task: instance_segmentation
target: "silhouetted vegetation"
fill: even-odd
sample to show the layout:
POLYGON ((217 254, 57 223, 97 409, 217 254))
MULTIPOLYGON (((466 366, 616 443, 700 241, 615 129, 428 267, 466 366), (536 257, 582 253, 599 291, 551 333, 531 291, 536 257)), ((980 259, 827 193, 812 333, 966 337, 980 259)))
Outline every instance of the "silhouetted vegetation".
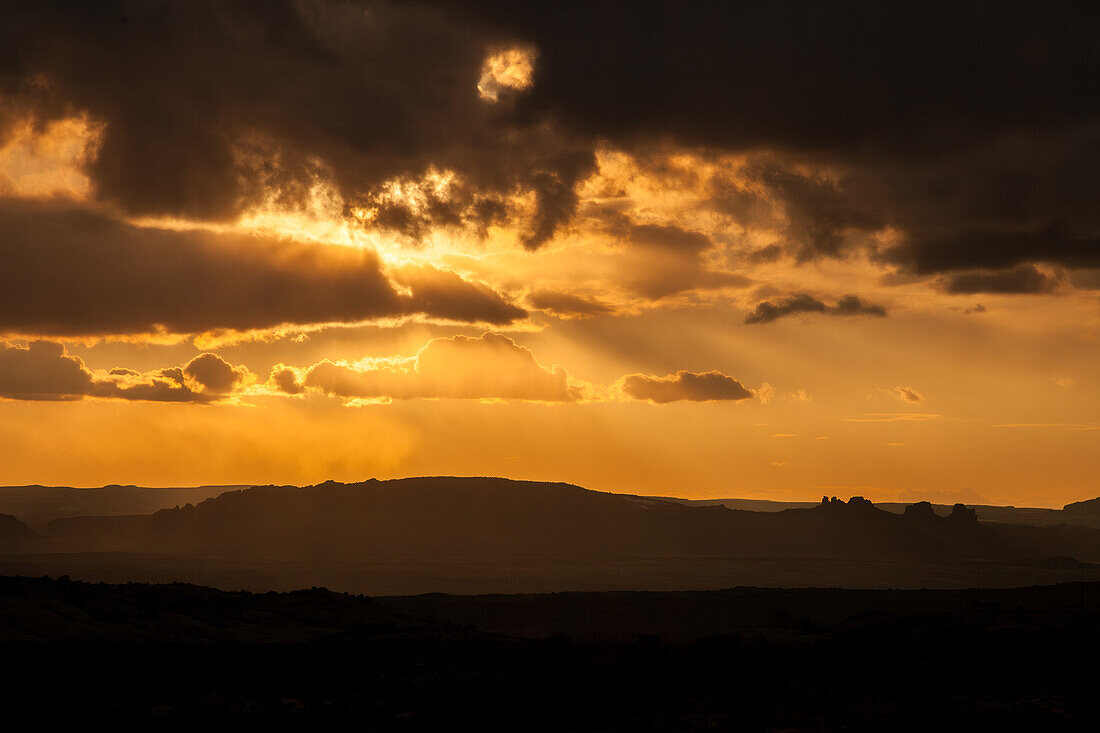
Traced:
POLYGON ((43 579, 0 578, 0 650, 8 668, 20 671, 6 686, 8 717, 31 711, 39 727, 65 723, 120 730, 675 730, 838 730, 1067 731, 1095 729, 1096 655, 1100 650, 1100 583, 1003 590, 937 591, 874 591, 737 589, 707 593, 554 594, 541 596, 361 598, 316 589, 285 594, 226 593, 193 586, 96 585, 43 579), (501 623, 524 626, 501 634, 501 623), (484 619, 482 629, 463 620, 484 619))

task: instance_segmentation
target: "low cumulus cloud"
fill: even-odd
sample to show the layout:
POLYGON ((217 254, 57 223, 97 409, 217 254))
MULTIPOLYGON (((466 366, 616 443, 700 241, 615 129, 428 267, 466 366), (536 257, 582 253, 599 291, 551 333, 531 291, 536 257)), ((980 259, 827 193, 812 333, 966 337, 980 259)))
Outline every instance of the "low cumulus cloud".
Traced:
POLYGON ((841 296, 832 306, 806 293, 799 293, 778 301, 763 301, 757 304, 753 312, 745 318, 745 324, 756 324, 769 323, 784 317, 798 314, 813 313, 836 316, 866 316, 881 317, 887 314, 886 309, 852 294, 841 296))
POLYGON ((24 345, 0 342, 0 398, 30 401, 75 401, 87 398, 116 399, 133 401, 206 403, 236 401, 242 396, 257 393, 297 396, 312 390, 342 398, 349 402, 436 399, 511 400, 562 403, 613 401, 625 398, 661 404, 672 402, 743 401, 756 394, 736 379, 719 371, 697 372, 683 370, 664 376, 628 373, 611 386, 597 386, 572 378, 562 366, 543 366, 531 351, 504 335, 488 332, 476 337, 459 336, 432 339, 412 357, 365 358, 357 362, 334 362, 327 359, 305 368, 278 364, 272 368, 266 385, 257 385, 256 376, 244 365, 232 364, 213 352, 201 353, 182 365, 144 372, 121 367, 104 370, 91 370, 79 356, 68 354, 62 343, 37 339, 24 345))
POLYGON ((350 323, 379 318, 418 315, 453 321, 504 324, 523 318, 526 312, 489 287, 465 280, 454 273, 425 266, 401 268, 388 275, 376 253, 360 248, 289 241, 264 237, 138 227, 87 209, 68 205, 0 200, 0 298, 0 333, 57 336, 80 336, 163 332, 188 334, 218 329, 262 329, 288 324, 350 323))
POLYGON ((411 358, 369 359, 354 363, 323 361, 300 370, 278 364, 269 379, 277 390, 289 394, 299 394, 308 388, 348 399, 381 400, 431 398, 520 400, 552 402, 574 402, 581 398, 581 387, 571 382, 566 370, 559 366, 548 368, 539 363, 529 350, 504 335, 488 332, 478 337, 458 336, 431 340, 411 358))
POLYGON ((643 374, 629 374, 621 378, 618 383, 619 389, 630 398, 662 404, 679 401, 701 402, 718 401, 741 401, 753 397, 754 393, 735 378, 718 371, 696 372, 682 370, 662 377, 643 374))
POLYGON ((755 393, 736 379, 717 371, 702 372, 680 371, 663 377, 643 374, 627 374, 612 385, 593 385, 574 379, 560 366, 547 367, 541 364, 529 350, 504 335, 487 332, 478 337, 457 336, 431 340, 412 357, 369 358, 353 363, 324 360, 311 366, 298 368, 277 363, 270 375, 267 385, 277 393, 297 395, 313 390, 347 399, 385 402, 393 400, 427 398, 521 400, 547 402, 603 402, 627 399, 661 403, 677 402, 741 401, 753 397, 755 393))
POLYGON ((0 341, 0 397, 15 400, 38 401, 72 401, 90 397, 139 401, 204 403, 224 400, 254 380, 254 375, 245 367, 229 363, 214 353, 199 354, 184 365, 147 372, 140 372, 125 368, 114 368, 103 372, 90 370, 80 357, 68 354, 63 344, 38 339, 23 346, 0 341))

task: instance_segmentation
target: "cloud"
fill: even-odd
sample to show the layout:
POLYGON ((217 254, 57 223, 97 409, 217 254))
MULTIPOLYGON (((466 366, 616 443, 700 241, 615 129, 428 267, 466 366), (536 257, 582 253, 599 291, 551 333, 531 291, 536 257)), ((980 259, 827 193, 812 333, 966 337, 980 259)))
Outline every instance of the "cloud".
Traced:
POLYGON ((580 388, 572 383, 565 370, 559 366, 548 368, 541 365, 530 351, 505 336, 489 332, 477 337, 458 336, 430 340, 414 357, 366 360, 356 363, 323 361, 297 371, 278 364, 271 380, 279 390, 291 394, 300 393, 305 387, 348 399, 383 400, 429 398, 520 400, 554 402, 573 402, 581 397, 580 388))
POLYGON ((533 248, 547 241, 574 212, 573 187, 593 170, 592 146, 563 140, 547 123, 514 115, 513 100, 532 80, 535 46, 515 42, 516 34, 477 20, 458 6, 336 0, 262 3, 210 0, 163 5, 107 0, 89 9, 58 0, 10 8, 0 32, 0 98, 15 100, 20 112, 48 120, 77 111, 105 125, 102 143, 87 168, 98 199, 120 206, 129 214, 229 221, 248 208, 271 199, 292 207, 301 205, 319 174, 332 180, 345 198, 372 198, 390 181, 420 176, 430 169, 453 170, 463 180, 464 201, 445 201, 444 211, 410 213, 433 225, 459 215, 476 219, 485 202, 500 202, 517 191, 532 194, 536 203, 524 244, 533 248))
POLYGON ((614 312, 613 308, 597 300, 583 297, 574 294, 544 290, 538 290, 526 295, 526 301, 534 308, 547 311, 559 317, 572 318, 583 318, 609 314, 614 312))
POLYGON ((80 400, 86 397, 163 402, 213 402, 225 399, 255 378, 244 366, 230 364, 214 353, 200 354, 181 367, 173 367, 144 373, 124 368, 115 368, 102 372, 90 371, 80 357, 67 354, 62 343, 38 340, 23 346, 0 342, 0 397, 13 400, 42 401, 80 400))
POLYGON ((840 316, 885 316, 887 312, 882 306, 866 301, 853 294, 841 296, 832 307, 806 293, 798 293, 777 302, 765 301, 758 303, 753 312, 744 319, 746 324, 770 323, 783 317, 803 313, 816 313, 840 316))
POLYGON ((205 353, 196 357, 186 364, 184 368, 184 373, 191 377, 201 385, 206 393, 223 394, 231 391, 238 385, 246 381, 251 374, 245 367, 232 365, 214 353, 205 353))
POLYGON ((538 248, 567 226, 577 205, 576 186, 596 170, 593 153, 599 144, 644 155, 656 147, 762 156, 747 167, 753 186, 715 194, 713 204, 743 225, 774 221, 781 239, 759 249, 798 258, 843 257, 887 228, 898 235, 880 254, 886 262, 923 274, 1041 262, 1074 267, 1100 265, 1100 221, 1095 206, 1100 144, 1092 70, 1100 62, 1094 36, 1100 10, 1091 3, 1050 2, 1040 14, 1027 2, 943 4, 914 13, 908 7, 862 0, 839 7, 716 3, 687 7, 643 0, 624 13, 620 3, 544 4, 521 8, 503 0, 469 3, 246 2, 205 0, 166 5, 104 0, 91 9, 59 0, 44 0, 8 8, 0 35, 0 138, 27 115, 44 122, 78 114, 104 126, 101 146, 86 167, 96 196, 132 214, 227 220, 263 200, 299 205, 318 176, 330 177, 345 199, 370 201, 391 181, 419 179, 431 169, 455 172, 455 191, 423 209, 388 200, 366 224, 414 233, 433 226, 485 226, 486 218, 522 216, 508 201, 516 192, 533 204, 521 228, 523 245, 538 248))
MULTIPOLYGON (((841 184, 825 175, 802 172, 786 166, 775 157, 754 160, 741 171, 751 184, 763 189, 783 210, 782 230, 784 249, 799 261, 806 261, 825 256, 836 257, 848 253, 850 236, 870 233, 883 228, 886 222, 867 207, 854 200, 842 190, 841 184)), ((765 258, 775 252, 767 249, 756 254, 757 259, 765 258)))
MULTIPOLYGON (((1100 218, 1095 171, 1100 163, 1099 111, 1089 73, 1100 61, 1094 38, 1100 12, 1094 4, 1051 1, 1039 15, 1028 2, 941 4, 917 14, 898 5, 861 0, 839 8, 715 3, 687 8, 643 0, 625 13, 617 2, 517 8, 502 0, 473 3, 251 2, 208 0, 166 5, 104 0, 91 9, 56 0, 9 7, 0 34, 0 140, 29 118, 40 124, 81 116, 103 130, 96 152, 84 166, 93 196, 130 214, 228 221, 260 203, 300 207, 318 179, 330 180, 349 204, 375 207, 362 223, 418 239, 433 227, 485 228, 507 219, 526 248, 538 248, 568 228, 578 205, 577 187, 597 170, 594 150, 608 147, 644 156, 667 150, 744 157, 743 185, 716 187, 710 205, 742 227, 772 227, 778 237, 755 248, 762 257, 785 253, 801 261, 869 250, 885 264, 924 274, 1046 263, 1070 267, 1100 267, 1100 218), (386 194, 396 182, 420 181, 433 170, 454 175, 447 192, 424 188, 416 203, 386 194)), ((663 292, 690 289, 673 281, 663 292)))
POLYGON ((868 236, 890 228, 903 241, 891 249, 887 261, 924 273, 979 267, 998 269, 1026 262, 1054 262, 1070 266, 1100 265, 1096 170, 1100 160, 1099 110, 1088 73, 1100 60, 1094 38, 1100 15, 1096 5, 1054 1, 1038 17, 1027 2, 999 3, 995 12, 978 3, 935 5, 915 15, 907 7, 866 1, 792 11, 784 6, 717 3, 689 9, 646 2, 624 14, 617 4, 593 3, 561 14, 553 6, 509 11, 503 2, 477 3, 477 9, 540 49, 537 79, 517 105, 527 116, 555 118, 563 127, 640 152, 660 139, 688 148, 740 152, 770 151, 772 160, 752 173, 755 186, 715 200, 740 223, 759 223, 761 217, 778 216, 784 249, 800 260, 846 256, 856 245, 878 247, 868 236), (762 191, 777 204, 773 212, 753 199, 762 191))
POLYGON ((465 280, 456 273, 425 265, 407 265, 393 270, 390 274, 395 282, 413 290, 407 306, 422 313, 439 318, 464 322, 479 322, 495 324, 506 324, 524 318, 527 312, 508 301, 498 292, 483 284, 465 280))
MULTIPOLYGON (((992 269, 1015 268, 1014 272, 1019 273, 1035 270, 1034 266, 1019 266, 1035 262, 1056 264, 1071 267, 1093 268, 1100 267, 1100 236, 1072 232, 1059 225, 1051 224, 1041 229, 1007 230, 997 229, 954 231, 939 235, 915 234, 902 243, 884 251, 886 258, 920 274, 981 268, 992 269)), ((1089 227, 1097 225, 1082 216, 1082 223, 1089 227)), ((995 189, 997 184, 990 182, 990 188, 995 189)))
POLYGON ((628 248, 619 275, 626 287, 634 293, 650 299, 658 299, 691 290, 717 289, 729 287, 740 288, 751 284, 751 278, 735 273, 710 269, 704 255, 715 245, 709 236, 674 225, 638 224, 627 223, 625 236, 628 248))
POLYGON ((1012 269, 993 272, 971 272, 950 274, 943 282, 943 288, 947 293, 958 294, 991 293, 1000 294, 1035 294, 1052 292, 1060 286, 1061 278, 1049 274, 1032 265, 1021 265, 1012 269))
POLYGON ((1100 430, 1100 423, 1065 423, 1059 422, 1057 423, 1011 423, 995 424, 990 427, 1003 428, 1058 428, 1073 431, 1093 431, 1100 430))
POLYGON ((618 387, 625 394, 634 399, 663 404, 678 401, 739 401, 751 398, 755 394, 736 379, 719 371, 695 372, 682 370, 663 377, 641 374, 627 374, 619 380, 618 387))
POLYGON ((64 400, 79 399, 91 392, 94 380, 80 358, 67 355, 62 344, 45 341, 33 341, 22 347, 0 342, 0 397, 24 400, 64 400))
POLYGON ((270 381, 277 391, 290 395, 298 395, 304 393, 305 387, 300 380, 296 371, 292 368, 280 363, 274 366, 270 375, 270 381))
POLYGON ((482 73, 477 86, 478 91, 482 98, 495 103, 509 90, 522 90, 531 86, 537 50, 529 48, 508 48, 500 51, 486 58, 482 68, 482 73))
POLYGON ((687 10, 654 2, 635 4, 628 15, 614 3, 589 3, 562 13, 555 5, 516 9, 502 1, 476 4, 475 10, 527 38, 540 51, 536 85, 521 99, 524 108, 557 114, 566 124, 612 138, 663 134, 700 145, 743 148, 765 146, 822 151, 874 145, 876 150, 906 150, 946 138, 955 143, 979 139, 983 133, 1088 118, 1096 110, 1087 95, 1090 80, 1078 72, 1097 57, 1090 38, 1098 12, 1075 4, 1055 3, 1039 18, 1020 2, 999 4, 996 25, 976 6, 936 6, 916 15, 905 8, 866 1, 847 4, 842 8, 808 7, 795 14, 775 6, 714 4, 687 10), (1036 110, 1023 104, 1043 100, 1049 106, 1036 110), (1045 53, 1027 53, 1041 40, 1045 53), (975 38, 983 40, 980 54, 972 45, 975 38), (925 54, 929 46, 937 48, 935 59, 925 54))
POLYGON ((221 234, 201 230, 179 231, 134 226, 90 210, 66 205, 0 199, 0 262, 0 333, 79 336, 160 332, 193 333, 217 329, 263 329, 285 324, 343 323, 419 314, 447 320, 501 324, 523 318, 525 312, 488 287, 465 281, 456 274, 427 267, 408 267, 393 272, 394 279, 412 292, 399 292, 387 276, 377 255, 369 250, 253 236, 221 234))
POLYGON ((1063 387, 1067 387, 1074 386, 1076 381, 1071 378, 1067 377, 1061 377, 1057 378, 1054 378, 1053 381, 1056 385, 1063 387))
POLYGON ((842 421, 859 423, 870 422, 923 422, 936 421, 942 419, 944 415, 929 413, 867 413, 860 417, 842 418, 842 421))
POLYGON ((913 404, 919 403, 923 400, 923 396, 915 390, 909 387, 903 386, 898 386, 893 389, 887 391, 890 395, 901 401, 913 404))

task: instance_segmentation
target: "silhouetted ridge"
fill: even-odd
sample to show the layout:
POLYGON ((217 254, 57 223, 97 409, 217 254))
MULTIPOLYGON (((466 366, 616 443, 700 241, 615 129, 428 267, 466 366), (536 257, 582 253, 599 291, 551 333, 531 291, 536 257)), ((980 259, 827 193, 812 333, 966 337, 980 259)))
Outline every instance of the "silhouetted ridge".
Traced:
POLYGON ((1083 560, 1100 559, 1100 532, 1082 527, 1040 528, 979 523, 972 509, 957 504, 950 517, 938 517, 927 503, 914 505, 900 515, 880 510, 863 497, 827 498, 817 507, 762 513, 597 492, 569 484, 486 478, 425 477, 349 484, 329 481, 309 487, 259 486, 148 515, 59 519, 49 524, 48 537, 59 547, 76 551, 119 551, 197 555, 231 559, 317 562, 402 561, 524 562, 535 559, 581 563, 631 558, 799 558, 889 561, 1018 560, 1064 555, 1083 560))

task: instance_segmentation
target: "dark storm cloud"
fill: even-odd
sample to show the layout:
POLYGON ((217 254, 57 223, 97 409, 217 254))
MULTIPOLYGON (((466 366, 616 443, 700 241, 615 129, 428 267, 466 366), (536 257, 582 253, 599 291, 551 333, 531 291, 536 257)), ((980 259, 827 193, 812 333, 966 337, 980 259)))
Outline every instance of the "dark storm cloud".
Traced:
MULTIPOLYGON (((11 4, 0 28, 0 127, 29 108, 45 119, 82 111, 107 124, 101 151, 89 170, 99 196, 137 213, 225 219, 266 194, 299 200, 318 171, 329 171, 347 197, 374 194, 383 180, 420 175, 433 166, 458 172, 466 191, 415 211, 397 202, 381 209, 375 224, 417 238, 426 226, 474 225, 507 214, 507 195, 518 190, 533 195, 538 211, 523 227, 522 244, 536 248, 563 229, 576 207, 576 184, 592 172, 597 143, 645 155, 658 142, 694 150, 774 156, 754 177, 782 211, 784 249, 799 260, 846 256, 866 234, 888 227, 899 235, 884 260, 919 273, 1048 261, 1069 266, 1100 266, 1100 222, 1096 214, 1100 103, 1095 70, 1100 67, 1100 4, 1079 2, 821 3, 512 2, 506 1, 403 3, 252 1, 146 2, 115 0, 96 3, 42 2, 11 4), (531 88, 489 104, 475 93, 486 54, 517 44, 538 51, 531 88)), ((716 193, 715 205, 743 223, 777 216, 750 191, 716 193)))
POLYGON ((944 280, 943 288, 946 292, 954 294, 994 293, 999 294, 1033 294, 1053 292, 1063 282, 1059 278, 1048 274, 1031 265, 1022 265, 1010 270, 991 272, 952 273, 944 280))
MULTIPOLYGON (((0 32, 0 95, 44 119, 82 112, 106 123, 100 151, 89 170, 98 196, 136 214, 226 220, 270 194, 285 203, 300 202, 318 171, 329 172, 348 197, 373 192, 385 180, 422 174, 432 167, 453 169, 479 189, 499 194, 521 188, 535 193, 539 207, 525 244, 538 247, 573 213, 572 185, 594 167, 592 150, 583 144, 578 153, 545 141, 550 134, 540 125, 517 125, 501 115, 509 100, 493 105, 478 97, 477 87, 487 53, 509 43, 509 35, 427 3, 269 0, 191 0, 187 2, 119 0, 89 3, 49 1, 6 6, 0 32)), ((457 217, 456 210, 411 215, 391 206, 379 225, 407 230, 423 215, 431 221, 457 217)), ((470 209, 471 218, 487 211, 483 204, 470 209)))
MULTIPOLYGON (((520 35, 540 50, 534 86, 517 103, 530 120, 548 114, 571 131, 644 152, 653 140, 671 139, 688 147, 722 151, 779 153, 763 170, 748 171, 786 215, 785 248, 799 260, 848 254, 852 236, 890 226, 903 238, 886 261, 923 272, 975 267, 1004 268, 1023 262, 1053 262, 1074 266, 1100 266, 1097 170, 1100 166, 1100 100, 1095 69, 1100 68, 1100 5, 1093 3, 968 2, 904 4, 863 1, 843 3, 715 3, 601 2, 505 7, 505 3, 478 3, 484 18, 520 35), (807 164, 833 171, 830 180, 804 173, 807 164)), ((757 223, 775 216, 753 191, 716 190, 714 202, 740 222, 757 223)))
POLYGON ((612 139, 648 139, 669 134, 682 142, 731 149, 775 148, 810 151, 853 150, 867 145, 879 150, 922 153, 967 144, 1006 129, 1036 130, 1074 120, 1092 120, 1097 110, 1093 72, 1100 57, 1094 41, 1100 10, 1086 3, 963 2, 910 5, 865 1, 840 3, 746 3, 581 2, 516 5, 503 1, 468 4, 487 21, 525 38, 540 51, 534 88, 518 102, 523 113, 549 113, 576 129, 612 139))
POLYGON ((782 203, 785 215, 784 232, 786 249, 801 262, 823 256, 838 257, 847 251, 846 239, 849 233, 864 233, 880 229, 885 223, 861 202, 857 203, 844 193, 837 182, 821 176, 810 175, 786 169, 776 160, 767 160, 748 165, 746 172, 750 180, 763 186, 773 198, 782 203))
POLYGON ((23 346, 0 342, 0 398, 29 401, 69 401, 92 397, 138 401, 209 403, 223 399, 254 377, 244 366, 230 364, 214 353, 203 353, 181 367, 174 367, 143 373, 124 368, 111 368, 105 376, 98 376, 87 368, 82 358, 68 354, 61 343, 39 340, 23 346))
POLYGON ((98 335, 154 332, 192 333, 223 328, 243 330, 297 324, 364 321, 371 318, 421 314, 450 320, 507 323, 525 314, 488 287, 465 281, 452 273, 425 267, 397 273, 412 294, 398 293, 374 253, 359 249, 199 231, 173 231, 136 227, 84 209, 50 204, 0 200, 0 319, 0 332, 48 335, 98 335))
POLYGON ((678 401, 741 401, 752 397, 755 394, 736 379, 717 371, 697 372, 682 370, 664 377, 641 374, 631 374, 620 378, 619 385, 623 392, 634 399, 659 403, 666 403, 678 401))
POLYGON ((887 251, 887 257, 910 267, 913 271, 923 274, 959 269, 1010 267, 1031 261, 1054 263, 1072 267, 1100 267, 1100 237, 1075 235, 1059 228, 1051 228, 1043 231, 975 231, 957 232, 939 237, 919 238, 887 251))
POLYGON ((800 293, 775 302, 763 301, 757 304, 753 312, 744 319, 746 324, 769 323, 783 317, 803 313, 817 313, 838 316, 885 316, 888 312, 881 306, 864 300, 853 294, 843 295, 831 306, 808 294, 800 293))

